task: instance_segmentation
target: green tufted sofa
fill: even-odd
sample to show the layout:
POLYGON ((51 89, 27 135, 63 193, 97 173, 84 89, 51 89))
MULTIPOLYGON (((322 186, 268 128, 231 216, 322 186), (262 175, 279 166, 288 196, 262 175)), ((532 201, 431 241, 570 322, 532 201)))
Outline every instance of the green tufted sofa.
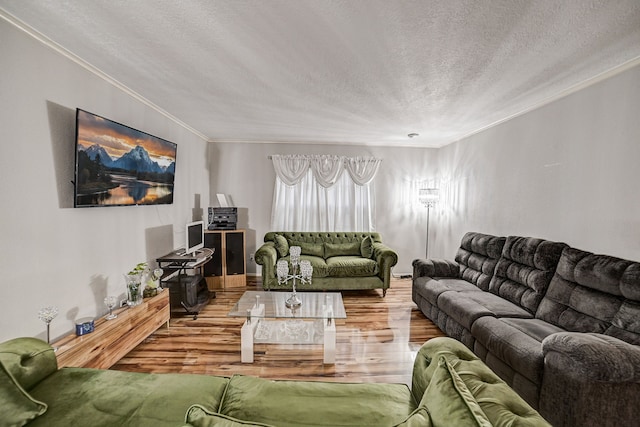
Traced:
POLYGON ((264 238, 264 244, 255 252, 255 262, 262 266, 262 285, 265 290, 278 289, 291 289, 291 283, 278 284, 275 265, 279 259, 289 260, 289 246, 301 246, 301 260, 309 260, 314 270, 311 284, 300 286, 298 290, 345 290, 382 289, 384 297, 390 285, 391 269, 397 262, 397 254, 388 247, 383 244, 379 233, 372 232, 267 232, 264 238))
POLYGON ((406 384, 374 383, 350 383, 272 380, 240 375, 228 377, 187 374, 147 374, 85 368, 57 368, 55 353, 45 342, 34 338, 18 338, 0 344, 0 426, 83 426, 102 427, 227 426, 321 427, 326 426, 412 427, 519 426, 523 427, 550 426, 546 421, 462 344, 450 338, 435 338, 424 344, 418 353, 414 365, 411 390, 406 384))

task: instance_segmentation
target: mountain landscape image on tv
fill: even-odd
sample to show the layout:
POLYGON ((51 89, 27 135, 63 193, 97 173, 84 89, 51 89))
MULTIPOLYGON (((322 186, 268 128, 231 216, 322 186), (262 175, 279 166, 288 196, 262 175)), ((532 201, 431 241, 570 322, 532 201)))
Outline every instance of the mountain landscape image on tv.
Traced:
POLYGON ((76 121, 75 207, 139 205, 172 204, 173 200, 177 144, 173 143, 77 108, 76 121))

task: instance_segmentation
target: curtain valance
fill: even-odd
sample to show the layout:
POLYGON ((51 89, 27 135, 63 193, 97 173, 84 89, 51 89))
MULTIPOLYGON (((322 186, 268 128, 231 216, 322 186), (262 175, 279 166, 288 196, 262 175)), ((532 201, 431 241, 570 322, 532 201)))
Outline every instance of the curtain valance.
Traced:
POLYGON ((344 156, 326 155, 273 155, 271 156, 275 171, 280 180, 287 185, 292 186, 298 184, 304 177, 310 168, 318 184, 325 188, 333 186, 338 180, 345 169, 346 169, 354 183, 362 186, 367 184, 373 180, 380 166, 381 159, 359 157, 349 158, 344 156))

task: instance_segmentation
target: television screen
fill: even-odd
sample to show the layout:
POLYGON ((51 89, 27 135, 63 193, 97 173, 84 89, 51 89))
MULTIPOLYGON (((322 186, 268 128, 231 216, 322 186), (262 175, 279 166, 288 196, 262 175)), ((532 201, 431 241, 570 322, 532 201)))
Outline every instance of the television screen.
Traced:
POLYGON ((173 200, 177 144, 173 143, 77 108, 76 122, 75 207, 170 204, 173 200))

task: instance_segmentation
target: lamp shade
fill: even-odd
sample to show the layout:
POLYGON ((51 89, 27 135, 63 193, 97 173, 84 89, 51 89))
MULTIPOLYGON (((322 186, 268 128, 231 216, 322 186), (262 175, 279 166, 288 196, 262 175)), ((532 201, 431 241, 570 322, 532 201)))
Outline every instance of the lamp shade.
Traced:
POLYGON ((433 207, 435 203, 439 200, 439 189, 435 188, 426 188, 419 190, 419 201, 424 205, 429 207, 433 207))

